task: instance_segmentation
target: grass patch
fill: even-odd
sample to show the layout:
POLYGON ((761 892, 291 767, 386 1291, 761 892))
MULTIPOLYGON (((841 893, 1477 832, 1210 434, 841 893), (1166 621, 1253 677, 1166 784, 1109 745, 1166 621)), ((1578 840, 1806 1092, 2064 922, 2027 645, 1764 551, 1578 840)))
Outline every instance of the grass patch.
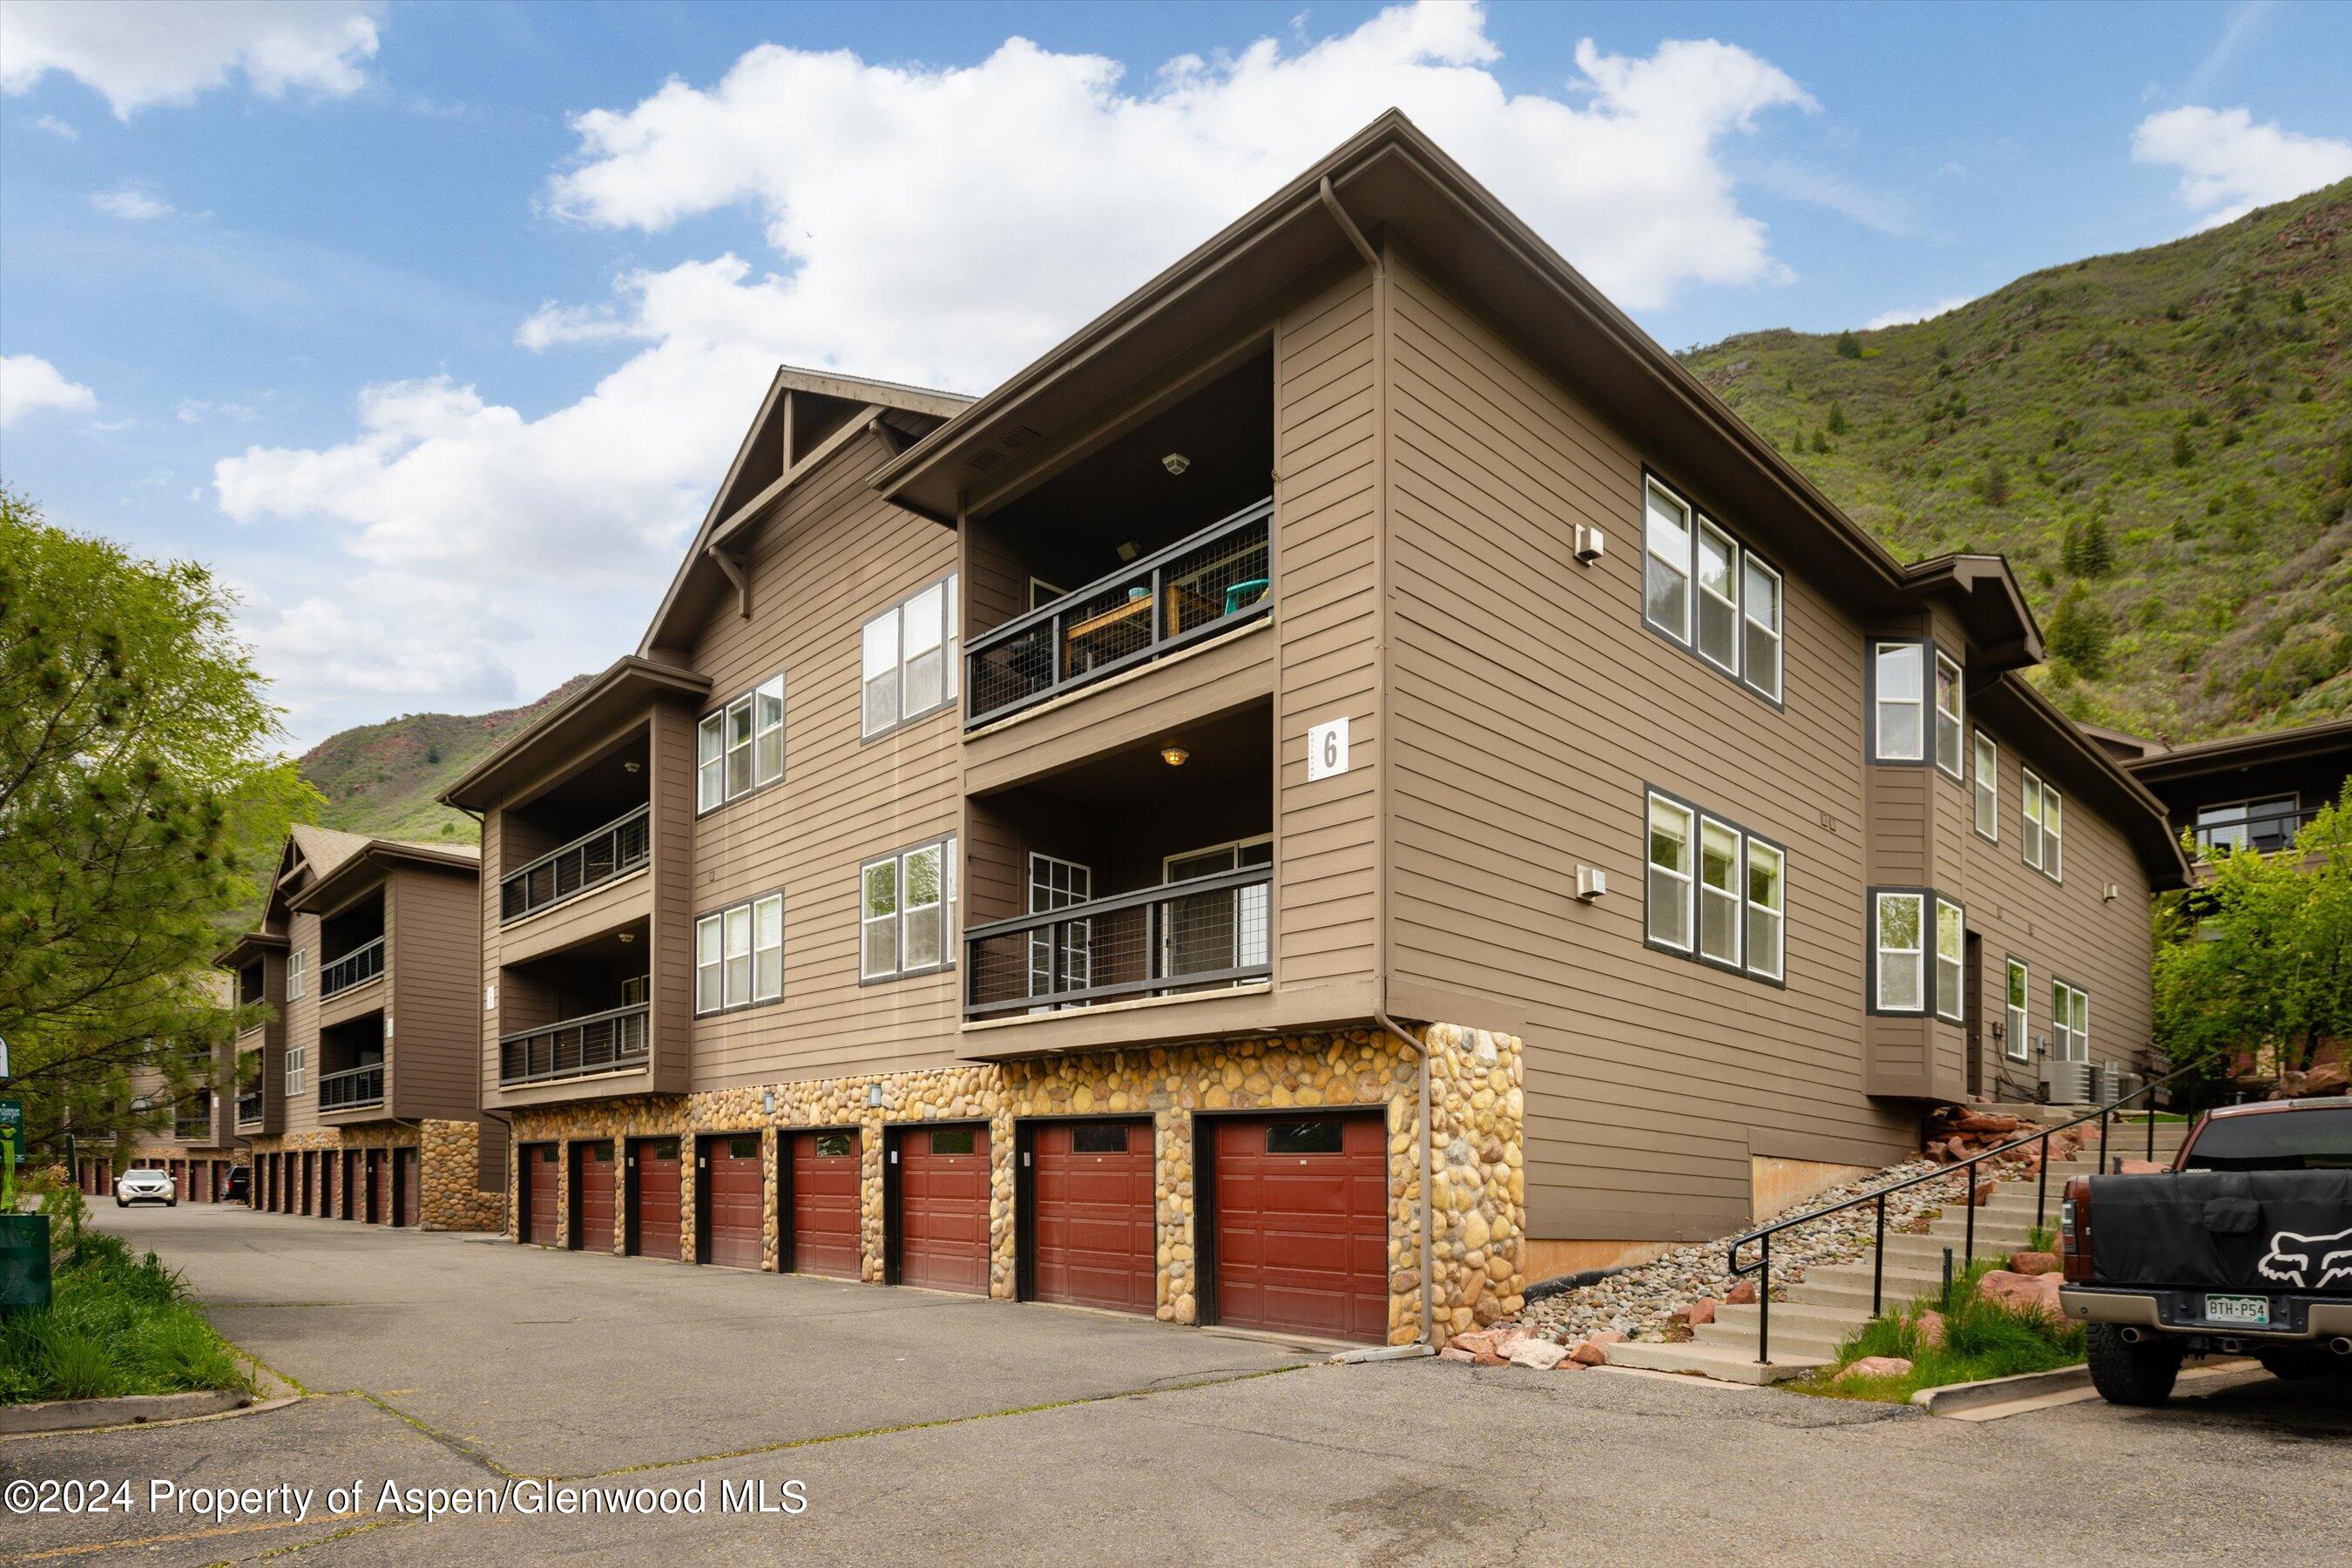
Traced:
POLYGON ((85 1229, 77 1253, 68 1254, 53 1274, 51 1308, 0 1319, 0 1404, 216 1390, 250 1390, 252 1385, 236 1353, 186 1300, 184 1281, 152 1253, 134 1258, 120 1237, 85 1229))
POLYGON ((2001 1265, 1992 1260, 1980 1260, 1955 1278, 1949 1289, 1913 1302, 1864 1326, 1841 1345, 1833 1364, 1811 1376, 1781 1386, 1829 1397, 1901 1404, 1920 1389, 2055 1369, 2083 1361, 2084 1336, 2082 1327, 1979 1299, 1976 1281, 2001 1265), (1873 1356, 1902 1357, 1914 1363, 1909 1374, 1837 1381, 1837 1373, 1857 1360, 1873 1356), (1943 1343, 1932 1347, 1922 1342, 1921 1315, 1931 1309, 1941 1313, 1946 1323, 1943 1343))

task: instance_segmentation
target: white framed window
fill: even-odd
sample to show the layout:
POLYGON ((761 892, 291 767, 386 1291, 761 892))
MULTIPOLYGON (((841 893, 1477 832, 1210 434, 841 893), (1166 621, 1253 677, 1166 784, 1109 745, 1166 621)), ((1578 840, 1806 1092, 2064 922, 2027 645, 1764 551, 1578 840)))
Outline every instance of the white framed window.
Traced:
POLYGON ((1741 953, 1741 843, 1738 832, 1714 818, 1702 818, 1699 847, 1698 944, 1701 958, 1734 968, 1739 967, 1741 953))
POLYGON ((696 921, 696 969, 695 1010, 698 1015, 730 1011, 777 999, 782 994, 782 894, 770 893, 706 914, 696 921))
POLYGON ((1783 978, 1786 913, 1786 855, 1779 847, 1750 837, 1746 845, 1747 917, 1746 921, 1747 968, 1750 973, 1775 980, 1783 978))
POLYGON ((933 972, 953 965, 956 936, 956 837, 950 836, 864 863, 860 868, 860 980, 885 980, 933 972))
POLYGON ((2021 769, 2021 844, 2022 863, 2038 869, 2042 863, 2043 785, 2038 775, 2030 769, 2021 769))
MULTIPOLYGON (((1078 920, 1059 927, 1038 928, 1030 933, 1028 944, 1029 994, 1041 995, 1057 990, 1083 990, 1091 985, 1090 921, 1078 920), (1060 931, 1059 964, 1055 965, 1055 931, 1060 931)), ((1091 900, 1091 867, 1033 850, 1029 856, 1028 912, 1049 913, 1091 900)))
POLYGON ((1653 479, 1645 487, 1643 615, 1650 623, 1675 641, 1687 645, 1690 641, 1691 510, 1685 503, 1653 479))
POLYGON ((780 781, 783 771, 784 676, 779 673, 749 691, 741 693, 701 719, 697 725, 697 812, 700 814, 780 781))
POLYGON ((1961 906, 1940 897, 1936 900, 1936 939, 1935 1009, 1937 1016, 1955 1023, 1965 1021, 1965 913, 1961 906))
POLYGON ((2025 963, 2011 958, 2006 964, 2005 985, 2005 1029, 2004 1054, 2011 1060, 2021 1062, 2029 1060, 2031 1056, 2029 1003, 2030 990, 2030 970, 2025 963))
POLYGON ((1999 836, 1999 753, 1996 742, 1979 730, 1973 735, 1973 826, 1979 836, 1997 843, 1999 836))
POLYGON ((307 994, 307 950, 296 948, 289 951, 287 968, 286 994, 289 1001, 303 998, 307 994))
POLYGON ((1654 792, 1648 796, 1645 903, 1646 933, 1650 942, 1680 952, 1691 952, 1696 816, 1690 808, 1654 792))
POLYGON ((1924 944, 1927 894, 1917 891, 1880 890, 1874 894, 1874 996, 1876 1011, 1893 1013, 1919 1013, 1925 1010, 1924 944))
POLYGON ((2063 879, 2063 810, 2062 795, 2055 787, 2045 783, 2042 790, 2042 858, 2041 869, 2055 881, 2063 879))
POLYGON ((1746 682, 1754 689, 1775 701, 1781 700, 1783 686, 1782 633, 1783 582, 1780 574, 1749 553, 1745 556, 1743 573, 1744 647, 1742 667, 1746 682))
POLYGON ((1696 647, 1700 657, 1730 675, 1739 673, 1738 546, 1717 526, 1705 518, 1699 519, 1696 543, 1697 624, 1696 647))
POLYGON ((1936 743, 1936 767, 1956 780, 1963 777, 1964 689, 1961 667, 1939 651, 1935 659, 1936 743))
POLYGON ((869 738, 951 703, 958 695, 960 635, 958 629, 958 578, 951 573, 864 623, 861 635, 862 682, 862 733, 869 738))
POLYGON ((1874 727, 1873 731, 1873 759, 1879 762, 1917 762, 1925 760, 1924 710, 1925 645, 1917 642, 1878 641, 1873 647, 1874 727))
POLYGON ((299 1096, 304 1092, 307 1072, 307 1045, 289 1045, 284 1051, 284 1094, 289 1099, 299 1096))
POLYGON ((2081 1062, 2089 1060, 2088 1005, 2086 992, 2060 979, 2053 981, 2052 990, 2052 1055, 2054 1059, 2081 1062))

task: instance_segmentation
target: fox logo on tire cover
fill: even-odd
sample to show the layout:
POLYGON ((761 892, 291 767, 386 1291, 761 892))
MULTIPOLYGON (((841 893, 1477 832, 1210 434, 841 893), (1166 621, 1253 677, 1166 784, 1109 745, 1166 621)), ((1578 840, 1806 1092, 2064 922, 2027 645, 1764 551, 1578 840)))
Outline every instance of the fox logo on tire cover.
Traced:
POLYGON ((2284 1231, 2273 1235, 2268 1253, 2257 1263, 2258 1270, 2263 1278, 2305 1289, 2323 1289, 2338 1280, 2352 1282, 2352 1227, 2328 1236, 2308 1236, 2284 1231), (2314 1281, 2305 1278, 2315 1268, 2315 1258, 2318 1278, 2314 1281))

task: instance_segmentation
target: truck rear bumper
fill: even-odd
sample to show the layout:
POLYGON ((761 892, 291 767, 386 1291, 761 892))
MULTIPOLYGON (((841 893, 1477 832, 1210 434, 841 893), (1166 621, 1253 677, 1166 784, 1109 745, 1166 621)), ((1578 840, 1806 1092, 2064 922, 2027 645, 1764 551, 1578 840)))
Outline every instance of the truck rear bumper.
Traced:
POLYGON ((2169 1333, 2194 1334, 2273 1342, 2297 1342, 2352 1336, 2352 1300, 2273 1295, 2274 1325, 2267 1329, 2207 1322, 2193 1315, 2192 1301, 2202 1298, 2203 1291, 2150 1291, 2069 1286, 2060 1290, 2061 1308, 2070 1321, 2134 1326, 2169 1333))

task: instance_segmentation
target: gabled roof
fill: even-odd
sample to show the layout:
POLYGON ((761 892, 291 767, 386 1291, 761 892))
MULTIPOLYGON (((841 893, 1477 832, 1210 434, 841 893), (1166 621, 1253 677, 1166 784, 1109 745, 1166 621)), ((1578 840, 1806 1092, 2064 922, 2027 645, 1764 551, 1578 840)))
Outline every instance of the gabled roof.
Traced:
POLYGON ((877 426, 891 432, 894 441, 910 443, 970 402, 961 395, 790 366, 780 367, 637 650, 640 658, 685 640, 677 634, 692 626, 726 588, 730 567, 713 556, 728 539, 757 519, 792 483, 847 441, 877 426), (849 417, 828 429, 828 438, 787 464, 791 401, 796 393, 823 402, 836 417, 845 408, 849 417))
POLYGON ((446 786, 436 798, 456 808, 482 813, 507 797, 515 784, 542 768, 543 763, 577 749, 618 719, 664 694, 698 700, 709 692, 709 677, 662 662, 627 655, 545 711, 446 786))
POLYGON ((1217 342, 1259 316, 1280 291, 1335 264, 1355 265, 1394 238, 1424 268, 1447 279, 1519 346, 1677 463, 1676 480, 1710 508, 1771 529, 1781 549, 1861 607, 1894 614, 1939 596, 1960 603, 1996 668, 2038 659, 2042 642, 2005 563, 1997 557, 1957 557, 1907 566, 1843 512, 1773 447, 1400 112, 1391 109, 1234 224, 877 470, 874 486, 903 507, 940 520, 986 512, 1030 471, 1066 449, 1098 411, 1129 399, 1139 377, 1217 342))
POLYGON ((291 869, 290 857, 297 853, 315 879, 325 876, 352 856, 364 852, 372 841, 368 837, 311 825, 297 824, 289 831, 289 860, 281 860, 280 879, 291 869))

